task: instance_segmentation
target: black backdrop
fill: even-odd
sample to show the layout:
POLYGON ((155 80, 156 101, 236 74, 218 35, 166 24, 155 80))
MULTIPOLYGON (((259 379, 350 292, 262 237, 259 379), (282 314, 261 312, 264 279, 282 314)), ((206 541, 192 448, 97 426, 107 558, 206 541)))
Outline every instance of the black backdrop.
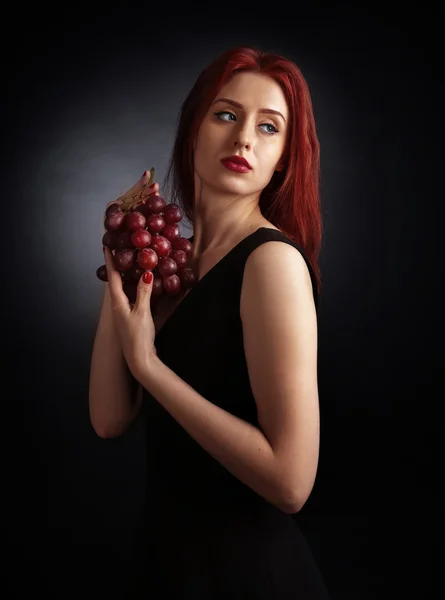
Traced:
POLYGON ((4 117, 3 205, 7 246, 4 257, 11 303, 4 324, 11 369, 5 367, 5 408, 24 406, 24 436, 5 417, 3 458, 11 483, 4 487, 8 509, 4 511, 9 599, 25 597, 31 590, 52 597, 73 597, 80 592, 98 592, 98 597, 125 596, 125 578, 131 576, 130 549, 141 514, 143 495, 143 433, 140 421, 123 437, 105 441, 93 434, 88 415, 89 364, 102 287, 94 272, 101 262, 101 219, 105 204, 131 186, 145 169, 156 166, 159 181, 164 176, 180 103, 203 67, 230 44, 251 43, 285 54, 299 65, 310 84, 322 155, 322 195, 325 230, 321 260, 323 283, 319 323, 319 376, 322 429, 320 467, 314 493, 297 518, 312 547, 334 599, 400 597, 401 585, 428 598, 435 572, 435 523, 439 508, 434 488, 438 400, 444 396, 439 379, 443 358, 439 334, 443 310, 440 298, 440 196, 439 133, 442 84, 438 67, 435 15, 403 12, 392 6, 355 9, 339 6, 318 12, 292 5, 249 7, 220 3, 205 9, 137 5, 97 10, 68 7, 49 10, 15 7, 15 16, 4 21, 13 42, 3 39, 4 79, 7 83, 4 117), (395 581, 400 592, 389 593, 395 581))

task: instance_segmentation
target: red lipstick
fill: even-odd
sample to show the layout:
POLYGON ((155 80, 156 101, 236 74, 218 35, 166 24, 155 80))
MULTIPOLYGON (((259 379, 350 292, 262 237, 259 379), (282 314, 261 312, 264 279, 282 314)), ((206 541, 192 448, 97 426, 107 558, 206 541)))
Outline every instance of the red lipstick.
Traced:
POLYGON ((222 164, 227 168, 234 171, 239 172, 247 172, 252 169, 252 168, 246 159, 237 155, 232 155, 232 156, 221 159, 222 164))

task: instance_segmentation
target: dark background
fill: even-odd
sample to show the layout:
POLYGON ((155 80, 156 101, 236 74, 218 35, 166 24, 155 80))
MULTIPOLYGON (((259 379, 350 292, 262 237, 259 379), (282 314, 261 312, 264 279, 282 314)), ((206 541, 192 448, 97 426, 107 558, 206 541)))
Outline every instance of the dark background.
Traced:
POLYGON ((8 362, 4 360, 6 408, 24 407, 24 434, 5 418, 3 428, 5 473, 12 482, 5 486, 4 526, 8 598, 21 598, 32 592, 62 599, 93 591, 97 597, 125 597, 125 579, 131 576, 131 549, 142 511, 144 476, 142 422, 118 439, 101 440, 91 428, 88 411, 89 364, 103 285, 94 273, 103 260, 101 248, 102 216, 105 205, 133 185, 145 169, 155 166, 158 182, 164 177, 180 105, 201 70, 219 53, 234 44, 255 44, 295 60, 310 85, 321 150, 324 235, 321 263, 323 282, 319 320, 319 378, 322 430, 319 475, 311 498, 296 517, 314 552, 334 599, 399 598, 402 587, 427 599, 435 586, 439 504, 435 486, 443 366, 440 232, 442 199, 440 136, 443 82, 438 56, 438 17, 425 5, 413 11, 390 4, 310 10, 297 4, 260 6, 216 3, 205 8, 121 4, 101 11, 72 5, 52 11, 16 6, 4 22, 3 79, 8 88, 3 100, 3 138, 6 143, 3 164, 4 261, 11 303, 4 325, 8 362))

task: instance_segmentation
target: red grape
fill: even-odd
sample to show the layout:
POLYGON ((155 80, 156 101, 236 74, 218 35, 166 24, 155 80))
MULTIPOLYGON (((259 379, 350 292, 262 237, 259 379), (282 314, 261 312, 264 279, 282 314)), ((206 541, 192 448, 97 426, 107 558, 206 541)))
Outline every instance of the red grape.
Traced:
POLYGON ((144 229, 146 226, 146 218, 143 214, 138 211, 134 211, 127 213, 125 221, 126 229, 131 231, 135 231, 140 229, 144 229))
POLYGON ((134 279, 139 280, 140 278, 146 270, 141 267, 138 262, 137 263, 136 261, 131 270, 131 274, 134 279))
POLYGON ((179 277, 175 274, 167 277, 162 277, 162 283, 164 290, 167 295, 177 295, 181 288, 181 282, 179 277))
POLYGON ((121 208, 119 203, 114 203, 107 207, 107 208, 105 212, 105 216, 108 216, 115 212, 121 211, 121 208))
POLYGON ((121 228, 123 223, 125 219, 125 213, 119 209, 114 211, 105 218, 104 223, 105 228, 109 231, 117 231, 121 228))
POLYGON ((164 257, 159 260, 158 268, 159 272, 162 276, 170 276, 176 273, 178 269, 176 262, 172 258, 168 257, 164 257))
POLYGON ((134 265, 128 270, 122 271, 120 272, 122 281, 129 281, 134 279, 133 274, 134 265))
POLYGON ((159 260, 159 256, 153 248, 145 248, 140 250, 138 256, 137 261, 140 267, 145 270, 151 270, 155 268, 158 264, 159 260))
POLYGON ((96 274, 97 276, 101 281, 108 282, 108 278, 106 265, 102 265, 97 269, 96 274))
POLYGON ((158 277, 155 276, 153 280, 152 293, 152 295, 157 296, 158 296, 162 295, 164 290, 163 289, 162 278, 158 277))
POLYGON ((178 274, 180 278, 181 282, 185 288, 189 288, 194 286, 197 282, 197 279, 194 271, 190 268, 187 267, 180 270, 178 274))
POLYGON ((133 232, 131 236, 131 241, 133 245, 137 248, 141 249, 146 247, 150 245, 152 237, 149 231, 145 229, 141 229, 133 232))
POLYGON ((177 223, 182 220, 183 216, 183 212, 181 208, 176 203, 171 203, 166 206, 163 211, 164 220, 168 223, 177 223))
POLYGON ((187 253, 181 250, 173 250, 170 255, 170 257, 174 260, 178 267, 180 269, 186 266, 188 262, 188 258, 187 253))
POLYGON ((166 206, 167 205, 165 201, 161 196, 157 195, 152 195, 146 200, 145 205, 145 210, 149 211, 149 213, 154 214, 158 214, 163 211, 166 206))
POLYGON ((184 251, 188 255, 191 253, 192 249, 192 243, 188 239, 184 237, 180 237, 180 238, 172 240, 172 247, 176 250, 180 250, 184 251))
POLYGON ((181 238, 181 234, 180 229, 178 225, 173 223, 167 223, 162 231, 162 235, 166 238, 171 242, 175 239, 181 238))
POLYGON ((165 226, 166 224, 165 220, 163 219, 161 215, 160 215, 152 214, 154 215, 150 215, 147 219, 147 229, 152 233, 160 233, 165 226))
POLYGON ((166 238, 161 235, 159 235, 152 238, 151 246, 155 251, 159 258, 167 257, 170 253, 172 249, 171 242, 166 238))
POLYGON ((124 249, 115 252, 117 253, 114 256, 114 261, 116 268, 120 271, 125 271, 130 270, 133 266, 136 259, 136 251, 133 249, 124 249))
POLYGON ((114 231, 106 231, 103 236, 102 241, 102 245, 107 247, 111 250, 115 250, 117 247, 118 233, 114 231))
POLYGON ((123 232, 119 232, 117 235, 116 249, 121 250, 131 248, 135 247, 134 246, 132 240, 132 232, 130 231, 125 231, 123 232))

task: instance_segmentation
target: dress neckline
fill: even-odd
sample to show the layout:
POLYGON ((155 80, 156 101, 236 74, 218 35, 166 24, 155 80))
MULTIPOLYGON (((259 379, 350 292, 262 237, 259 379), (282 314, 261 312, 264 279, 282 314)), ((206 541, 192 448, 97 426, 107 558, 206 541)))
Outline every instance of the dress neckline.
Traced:
MULTIPOLYGON (((202 285, 204 281, 209 279, 211 275, 221 267, 229 257, 233 255, 238 248, 249 240, 260 231, 265 229, 269 229, 278 233, 282 233, 280 231, 274 228, 264 226, 257 229, 243 238, 223 256, 198 280, 194 287, 190 289, 171 313, 164 322, 156 335, 156 339, 160 336, 164 329, 172 320, 174 316, 190 296, 196 295, 199 289, 202 285)), ((194 239, 194 235, 188 240, 191 241, 194 239)))

